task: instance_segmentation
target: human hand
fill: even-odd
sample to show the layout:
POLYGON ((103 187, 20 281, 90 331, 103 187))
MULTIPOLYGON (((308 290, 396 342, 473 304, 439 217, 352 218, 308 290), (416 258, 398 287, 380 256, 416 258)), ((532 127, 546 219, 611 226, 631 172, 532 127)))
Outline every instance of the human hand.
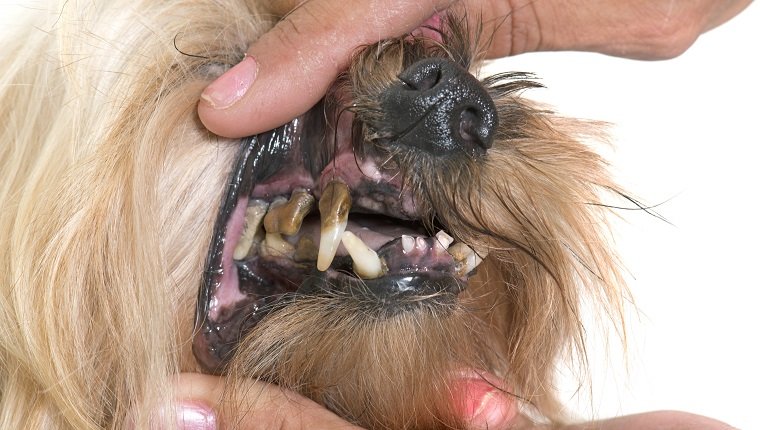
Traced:
MULTIPOLYGON (((179 429, 207 430, 233 427, 240 430, 265 428, 290 429, 359 429, 316 403, 295 393, 276 386, 253 380, 237 381, 243 385, 236 388, 247 394, 238 399, 241 404, 224 405, 224 393, 228 388, 223 377, 194 373, 184 373, 179 375, 175 386, 176 420, 179 429)), ((462 372, 455 383, 457 391, 451 405, 471 430, 507 428, 516 417, 517 409, 513 399, 484 379, 482 373, 462 372)))
POLYGON ((184 373, 179 375, 175 386, 176 420, 179 429, 194 429, 214 430, 220 428, 235 428, 240 430, 265 428, 288 429, 359 429, 309 399, 279 387, 253 380, 242 382, 240 389, 247 394, 241 398, 241 404, 229 407, 225 406, 225 393, 228 388, 223 377, 194 373, 184 373))
POLYGON ((340 72, 345 69, 352 53, 358 46, 409 33, 439 12, 451 8, 466 9, 469 19, 482 19, 485 34, 493 34, 494 38, 487 55, 492 58, 534 51, 559 50, 581 50, 639 59, 663 59, 677 56, 691 46, 700 34, 723 23, 741 11, 752 0, 692 0, 619 2, 614 0, 464 0, 364 0, 348 4, 345 0, 289 0, 280 5, 284 11, 294 10, 249 48, 247 57, 204 90, 198 109, 201 120, 208 129, 222 136, 241 137, 272 129, 305 112, 321 98, 340 72))

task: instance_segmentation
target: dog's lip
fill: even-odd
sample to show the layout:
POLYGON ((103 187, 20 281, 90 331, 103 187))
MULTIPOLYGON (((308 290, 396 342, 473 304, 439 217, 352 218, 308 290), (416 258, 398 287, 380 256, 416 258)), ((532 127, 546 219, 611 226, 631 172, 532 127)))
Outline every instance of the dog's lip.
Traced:
POLYGON ((419 272, 391 275, 371 280, 362 280, 341 271, 330 269, 324 272, 313 272, 299 287, 296 293, 301 295, 340 294, 345 297, 364 303, 371 307, 377 307, 379 302, 383 308, 395 311, 400 307, 425 300, 434 300, 449 303, 466 287, 466 281, 445 273, 429 272, 419 272), (403 299, 411 299, 409 304, 403 299))

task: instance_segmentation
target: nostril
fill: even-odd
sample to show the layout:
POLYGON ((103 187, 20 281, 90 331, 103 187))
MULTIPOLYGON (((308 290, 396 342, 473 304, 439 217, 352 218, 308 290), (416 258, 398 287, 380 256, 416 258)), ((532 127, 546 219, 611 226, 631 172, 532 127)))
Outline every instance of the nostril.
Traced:
POLYGON ((489 141, 489 130, 484 130, 482 118, 478 110, 472 107, 467 107, 460 112, 459 119, 459 125, 458 130, 459 136, 464 143, 471 145, 476 145, 487 149, 490 146, 489 141))
POLYGON ((441 80, 442 76, 442 72, 438 64, 433 63, 421 64, 417 63, 400 74, 398 78, 408 89, 421 92, 429 90, 435 87, 441 80))

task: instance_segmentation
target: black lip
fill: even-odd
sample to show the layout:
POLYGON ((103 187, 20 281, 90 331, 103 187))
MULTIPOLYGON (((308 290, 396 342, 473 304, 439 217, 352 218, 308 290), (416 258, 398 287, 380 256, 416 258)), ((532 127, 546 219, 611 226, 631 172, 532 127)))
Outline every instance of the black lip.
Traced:
POLYGON ((240 196, 250 193, 254 183, 264 180, 276 172, 292 146, 287 138, 287 127, 283 126, 265 134, 243 138, 228 183, 227 190, 222 200, 214 226, 212 240, 207 257, 197 300, 194 324, 193 352, 200 365, 209 373, 220 373, 225 363, 232 355, 238 336, 245 331, 244 327, 230 327, 218 324, 207 317, 211 304, 213 294, 219 283, 219 279, 222 274, 222 258, 228 222, 240 196))
POLYGON ((290 148, 284 140, 279 137, 276 131, 260 136, 252 136, 243 139, 233 168, 230 177, 229 184, 218 213, 213 230, 212 242, 207 256, 201 285, 199 291, 194 325, 197 331, 203 323, 210 308, 211 296, 218 278, 222 272, 222 254, 224 246, 224 239, 228 222, 240 196, 250 192, 254 183, 265 179, 275 173, 279 165, 285 157, 290 148))
POLYGON ((324 272, 314 272, 306 278, 297 291, 297 295, 328 295, 342 294, 368 304, 372 308, 389 308, 405 307, 405 298, 413 298, 416 303, 420 297, 431 297, 436 296, 452 302, 458 293, 462 291, 465 286, 464 282, 451 275, 431 272, 422 272, 409 274, 385 276, 381 278, 370 280, 364 280, 332 270, 324 272))

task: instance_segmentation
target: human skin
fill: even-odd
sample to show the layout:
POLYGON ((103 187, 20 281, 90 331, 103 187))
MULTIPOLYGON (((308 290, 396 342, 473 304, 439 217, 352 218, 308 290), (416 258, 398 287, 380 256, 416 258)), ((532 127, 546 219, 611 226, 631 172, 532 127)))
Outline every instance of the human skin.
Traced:
MULTIPOLYGON (((225 378, 195 373, 182 373, 175 382, 176 417, 179 428, 198 429, 234 428, 239 430, 268 429, 296 430, 301 429, 317 430, 340 429, 360 430, 318 404, 298 394, 276 386, 252 380, 238 382, 244 384, 237 388, 251 394, 232 407, 225 406, 223 402, 226 387, 225 378)), ((511 428, 517 417, 517 408, 515 402, 490 382, 464 374, 458 380, 460 398, 452 402, 452 406, 469 425, 470 430, 511 428)))
MULTIPOLYGON (((266 429, 297 430, 303 429, 316 430, 344 429, 349 430, 360 430, 309 399, 275 386, 256 381, 245 381, 246 386, 242 387, 246 392, 255 393, 248 399, 252 403, 231 407, 220 406, 226 388, 224 378, 201 374, 185 373, 178 376, 175 391, 178 408, 174 411, 180 429, 204 429, 233 428, 241 430, 266 429)), ((465 392, 475 393, 470 402, 466 401, 461 410, 463 419, 469 423, 468 430, 644 430, 650 429, 665 430, 729 430, 734 428, 725 423, 698 415, 676 411, 658 411, 560 427, 535 425, 529 420, 517 414, 516 407, 509 397, 497 391, 480 391, 476 389, 465 392), (490 393, 486 402, 478 402, 483 399, 482 393, 490 393), (477 417, 466 414, 473 411, 473 406, 478 412, 477 417)))
MULTIPOLYGON (((449 9, 466 10, 469 19, 482 20, 485 34, 494 34, 486 57, 495 58, 537 51, 580 50, 636 59, 653 60, 673 58, 687 50, 701 34, 727 21, 749 5, 751 0, 644 0, 633 2, 609 0, 435 0, 357 0, 348 6, 345 0, 294 1, 277 3, 283 12, 292 11, 271 30, 249 47, 246 59, 206 88, 198 105, 199 118, 209 130, 219 135, 234 138, 250 135, 272 129, 307 111, 322 97, 340 72, 346 68, 351 55, 357 47, 411 32, 435 14, 449 9)), ((214 410, 224 386, 223 379, 206 375, 182 374, 177 382, 178 413, 190 422, 195 419, 216 423, 235 422, 242 428, 325 429, 354 427, 320 406, 296 394, 256 381, 250 382, 263 400, 240 410, 214 410), (181 412, 186 405, 196 412, 193 418, 181 412)), ((471 422, 471 429, 529 428, 530 424, 516 415, 512 399, 497 392, 474 388, 462 392, 475 393, 460 404, 463 420, 471 422)), ((728 429, 727 425, 704 417, 672 411, 662 411, 567 427, 566 430, 599 429, 728 429)))

